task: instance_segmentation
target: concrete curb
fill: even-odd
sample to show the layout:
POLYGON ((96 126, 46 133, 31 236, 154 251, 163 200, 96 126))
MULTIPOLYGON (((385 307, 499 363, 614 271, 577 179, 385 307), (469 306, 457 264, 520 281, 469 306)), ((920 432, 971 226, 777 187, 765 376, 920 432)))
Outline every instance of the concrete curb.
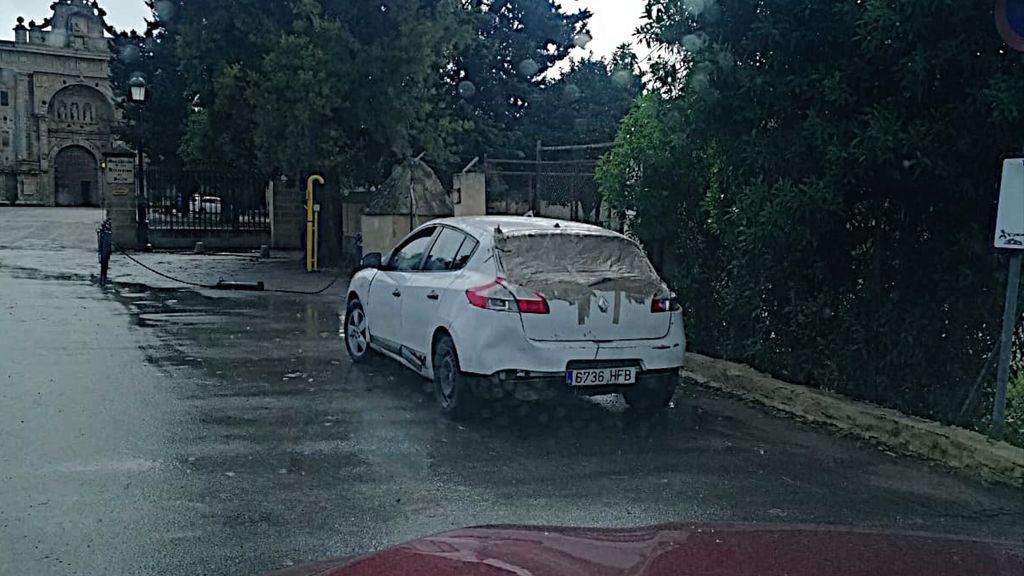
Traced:
POLYGON ((825 424, 850 434, 882 444, 897 452, 939 462, 951 467, 977 474, 986 479, 1010 484, 1020 487, 1024 486, 1024 450, 1004 442, 997 442, 979 433, 907 415, 897 411, 858 401, 804 386, 783 382, 744 365, 688 353, 686 369, 682 373, 682 380, 759 403, 814 423, 825 424))

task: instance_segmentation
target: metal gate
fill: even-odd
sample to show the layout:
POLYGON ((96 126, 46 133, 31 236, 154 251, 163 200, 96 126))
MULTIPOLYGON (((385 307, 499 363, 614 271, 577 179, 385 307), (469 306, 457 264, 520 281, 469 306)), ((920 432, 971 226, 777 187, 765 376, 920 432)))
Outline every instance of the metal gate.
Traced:
POLYGON ((147 168, 145 172, 145 182, 148 228, 154 230, 216 230, 269 231, 271 227, 267 188, 267 179, 242 171, 174 170, 158 168, 147 168))
POLYGON ((538 142, 535 160, 485 158, 484 163, 489 212, 512 214, 532 213, 536 216, 548 216, 611 225, 611 215, 602 212, 602 203, 595 176, 599 154, 614 144, 609 143, 567 146, 544 146, 538 142))

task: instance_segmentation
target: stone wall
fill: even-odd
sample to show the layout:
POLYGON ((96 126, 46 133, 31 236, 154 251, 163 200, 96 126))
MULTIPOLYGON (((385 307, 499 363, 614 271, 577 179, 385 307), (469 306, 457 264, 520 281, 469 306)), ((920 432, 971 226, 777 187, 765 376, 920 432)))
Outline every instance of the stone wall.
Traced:
POLYGON ((229 230, 183 230, 149 229, 149 239, 151 244, 161 249, 176 250, 185 250, 194 249, 197 242, 202 242, 206 250, 217 251, 256 250, 262 246, 271 244, 271 236, 269 231, 229 230))
POLYGON ((364 254, 379 252, 386 255, 403 238, 411 231, 409 215, 362 215, 361 224, 363 238, 364 254))
POLYGON ((305 204, 305 191, 283 185, 279 183, 272 183, 271 198, 271 248, 279 250, 304 250, 304 242, 306 221, 305 204))

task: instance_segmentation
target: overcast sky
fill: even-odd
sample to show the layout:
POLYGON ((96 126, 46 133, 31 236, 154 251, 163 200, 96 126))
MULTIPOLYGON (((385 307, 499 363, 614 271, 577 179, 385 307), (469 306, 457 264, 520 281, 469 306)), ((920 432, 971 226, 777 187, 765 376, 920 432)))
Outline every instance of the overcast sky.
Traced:
MULTIPOLYGON (((645 0, 560 0, 564 9, 573 11, 585 7, 595 13, 589 24, 593 33, 593 40, 586 51, 578 51, 577 56, 581 56, 592 50, 597 57, 609 56, 620 43, 632 41, 632 34, 640 23, 645 0)), ((0 0, 0 39, 13 40, 13 30, 18 16, 25 16, 26 22, 32 20, 41 21, 50 15, 49 7, 53 0, 0 0)), ((150 15, 142 0, 99 0, 101 5, 107 12, 107 22, 119 30, 144 29, 144 19, 150 15)))

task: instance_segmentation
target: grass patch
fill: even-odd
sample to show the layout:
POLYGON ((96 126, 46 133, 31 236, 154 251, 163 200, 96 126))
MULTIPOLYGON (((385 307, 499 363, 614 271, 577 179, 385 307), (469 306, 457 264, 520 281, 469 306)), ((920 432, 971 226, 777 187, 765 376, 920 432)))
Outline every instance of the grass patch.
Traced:
POLYGON ((1008 442, 1018 446, 1024 447, 1024 369, 1019 369, 1010 379, 1008 387, 1006 421, 1006 438, 1008 442))

